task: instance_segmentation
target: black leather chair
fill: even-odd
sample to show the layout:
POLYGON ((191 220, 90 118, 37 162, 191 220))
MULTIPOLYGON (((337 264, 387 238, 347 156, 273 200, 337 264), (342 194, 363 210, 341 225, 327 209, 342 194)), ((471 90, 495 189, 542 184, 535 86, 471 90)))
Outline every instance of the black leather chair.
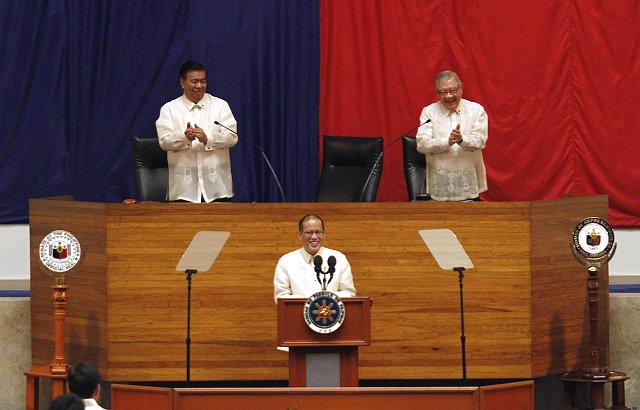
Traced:
POLYGON ((132 155, 134 166, 134 170, 138 192, 138 200, 143 201, 165 201, 167 197, 168 185, 168 172, 167 153, 161 149, 157 138, 142 138, 134 136, 132 142, 132 155))
POLYGON ((416 195, 424 191, 424 187, 426 167, 426 159, 425 155, 417 151, 417 143, 414 137, 402 136, 404 171, 408 194, 409 201, 416 201, 416 195))
POLYGON ((376 137, 323 136, 323 148, 324 152, 322 169, 316 198, 317 202, 371 202, 375 200, 382 172, 383 137, 376 137))

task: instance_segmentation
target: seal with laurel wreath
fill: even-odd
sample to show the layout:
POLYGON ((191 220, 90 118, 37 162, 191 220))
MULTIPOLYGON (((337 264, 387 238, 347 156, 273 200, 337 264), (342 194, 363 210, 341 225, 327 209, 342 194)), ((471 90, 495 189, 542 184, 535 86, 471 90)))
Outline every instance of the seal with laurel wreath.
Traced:
POLYGON ((572 238, 572 248, 575 258, 584 265, 601 265, 606 263, 612 258, 616 248, 614 233, 610 225, 603 219, 599 217, 588 217, 579 222, 576 226, 572 238))
POLYGON ((75 236, 66 230, 54 230, 44 237, 39 246, 39 259, 45 271, 51 276, 58 278, 63 278, 73 272, 82 258, 82 249, 79 242, 75 236))
POLYGON ((328 291, 320 291, 310 296, 307 300, 304 307, 304 318, 309 328, 316 332, 325 334, 336 331, 343 323, 345 316, 345 310, 344 305, 339 296, 332 292, 328 291))

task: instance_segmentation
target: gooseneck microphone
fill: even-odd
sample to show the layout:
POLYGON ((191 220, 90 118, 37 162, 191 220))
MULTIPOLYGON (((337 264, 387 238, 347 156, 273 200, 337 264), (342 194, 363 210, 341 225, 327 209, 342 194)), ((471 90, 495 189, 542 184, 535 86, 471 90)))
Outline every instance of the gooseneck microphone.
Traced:
POLYGON ((378 164, 381 160, 385 149, 387 149, 402 139, 402 137, 416 130, 427 123, 431 122, 431 119, 427 119, 427 120, 418 125, 418 126, 411 129, 402 134, 398 137, 393 140, 388 144, 383 149, 378 156, 368 176, 362 189, 360 194, 359 201, 362 202, 364 194, 369 182, 373 175, 375 171, 378 164))
POLYGON ((321 266, 323 261, 321 256, 320 255, 316 255, 313 260, 314 266, 314 271, 316 272, 316 276, 319 283, 322 285, 322 282, 320 278, 320 274, 322 269, 321 266))
POLYGON ((328 257, 328 262, 327 260, 328 266, 328 272, 330 275, 330 277, 327 283, 327 284, 331 282, 333 278, 335 271, 336 260, 335 256, 332 255, 328 257))
POLYGON ((270 162, 263 149, 259 145, 255 143, 249 138, 241 137, 237 132, 226 126, 222 124, 216 120, 214 124, 218 125, 233 133, 240 139, 247 141, 259 151, 267 165, 270 171, 274 178, 282 198, 282 202, 287 202, 284 192, 279 179, 274 170, 270 162))

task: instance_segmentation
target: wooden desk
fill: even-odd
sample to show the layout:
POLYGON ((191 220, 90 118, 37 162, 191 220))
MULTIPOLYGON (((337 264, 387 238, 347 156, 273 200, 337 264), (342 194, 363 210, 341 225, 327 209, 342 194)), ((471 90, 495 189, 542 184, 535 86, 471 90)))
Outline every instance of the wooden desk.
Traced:
MULTIPOLYGON (((559 374, 571 369, 588 367, 590 343, 584 267, 575 261, 570 249, 571 235, 578 221, 594 215, 607 219, 607 196, 582 196, 549 201, 496 203, 353 203, 215 204, 163 203, 108 204, 36 198, 30 201, 32 360, 35 366, 50 363, 53 350, 53 316, 51 312, 51 278, 39 270, 36 249, 42 238, 54 229, 66 229, 77 237, 86 255, 81 269, 69 279, 66 330, 66 358, 71 364, 81 360, 96 363, 106 381, 185 381, 185 353, 187 286, 186 275, 174 269, 195 234, 202 230, 227 231, 231 234, 211 270, 194 275, 192 289, 191 380, 287 380, 287 355, 276 350, 276 306, 273 299, 273 272, 279 256, 301 246, 297 236, 297 222, 302 215, 315 212, 324 218, 326 226, 325 246, 345 252, 351 264, 358 293, 376 301, 371 314, 371 345, 359 349, 360 379, 454 379, 461 377, 460 324, 458 274, 441 270, 417 232, 422 229, 453 229, 476 267, 465 272, 465 324, 468 378, 526 379, 559 374)), ((606 268, 601 271, 600 302, 602 365, 608 365, 608 273, 606 268)))

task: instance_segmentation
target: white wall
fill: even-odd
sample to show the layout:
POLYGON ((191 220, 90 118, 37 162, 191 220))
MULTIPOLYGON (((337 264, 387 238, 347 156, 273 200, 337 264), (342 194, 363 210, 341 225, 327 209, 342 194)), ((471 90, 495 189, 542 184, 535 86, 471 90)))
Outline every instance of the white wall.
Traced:
MULTIPOLYGON (((30 276, 29 237, 29 227, 25 224, 18 225, 0 225, 0 280, 28 280, 30 276)), ((609 265, 610 276, 640 275, 640 229, 615 229, 615 237, 617 244, 617 251, 609 265)), ((0 290, 3 287, 0 282, 0 290)), ((570 237, 566 241, 569 243, 570 237)))
POLYGON ((640 229, 615 229, 614 232, 617 249, 609 265, 610 276, 636 275, 640 275, 640 229))
MULTIPOLYGON (((29 226, 26 224, 17 224, 13 225, 0 225, 0 280, 29 280, 30 276, 29 237, 29 226)), ((0 283, 0 289, 4 288, 0 283)))

